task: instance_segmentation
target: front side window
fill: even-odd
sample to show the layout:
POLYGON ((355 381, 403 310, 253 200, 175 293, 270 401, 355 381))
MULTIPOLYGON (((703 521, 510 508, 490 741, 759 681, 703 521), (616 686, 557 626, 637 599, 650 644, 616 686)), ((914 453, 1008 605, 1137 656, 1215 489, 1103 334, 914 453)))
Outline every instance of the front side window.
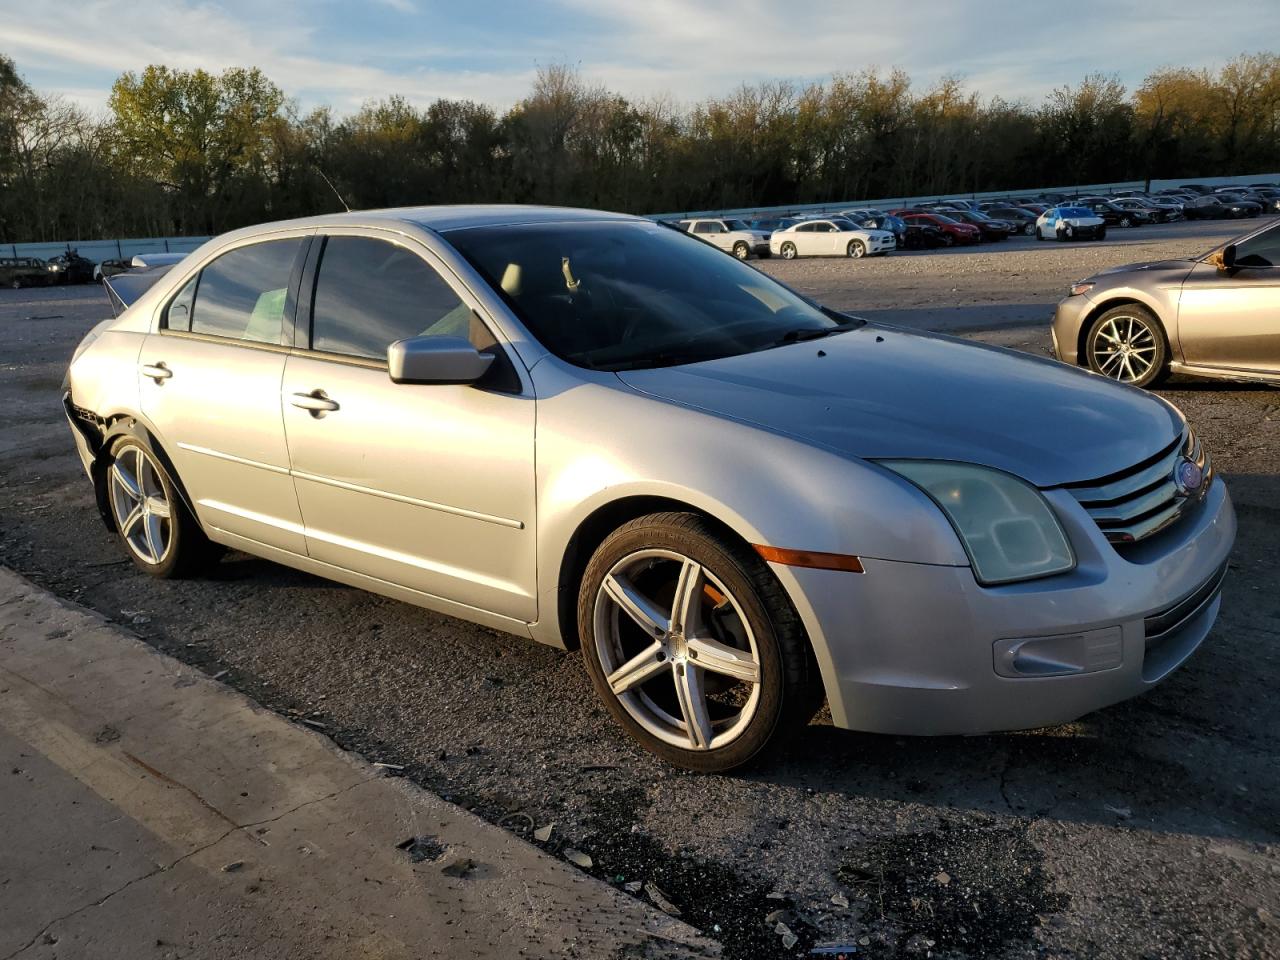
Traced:
POLYGON ((468 338, 479 350, 493 345, 486 329, 447 283, 424 259, 404 246, 370 237, 332 236, 326 240, 319 264, 312 308, 312 346, 314 350, 370 359, 385 359, 388 346, 394 341, 420 336, 442 335, 468 338))
POLYGON ((578 366, 601 370, 618 370, 682 364, 751 352, 850 328, 857 322, 839 321, 758 271, 702 243, 648 223, 629 221, 593 221, 459 228, 444 235, 519 316, 531 334, 556 355, 578 366))
POLYGON ((290 238, 263 242, 237 248, 217 258, 200 272, 190 309, 190 332, 279 345, 282 341, 284 310, 294 263, 303 243, 303 238, 290 238))
POLYGON ((1274 226, 1265 231, 1237 244, 1235 264, 1239 267, 1255 268, 1280 266, 1280 226, 1274 226))

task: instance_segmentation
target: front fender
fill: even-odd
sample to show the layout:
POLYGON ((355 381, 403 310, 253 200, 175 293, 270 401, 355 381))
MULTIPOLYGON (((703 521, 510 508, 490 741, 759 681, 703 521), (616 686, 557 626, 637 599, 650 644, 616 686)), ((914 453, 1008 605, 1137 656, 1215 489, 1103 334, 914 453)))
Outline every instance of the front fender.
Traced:
POLYGON ((638 496, 683 503, 720 521, 748 543, 928 564, 967 566, 969 561, 951 526, 930 499, 909 482, 875 465, 842 456, 769 431, 640 394, 609 374, 568 373, 550 360, 536 367, 538 406, 537 446, 539 610, 556 611, 561 569, 576 534, 585 521, 607 504, 638 496))

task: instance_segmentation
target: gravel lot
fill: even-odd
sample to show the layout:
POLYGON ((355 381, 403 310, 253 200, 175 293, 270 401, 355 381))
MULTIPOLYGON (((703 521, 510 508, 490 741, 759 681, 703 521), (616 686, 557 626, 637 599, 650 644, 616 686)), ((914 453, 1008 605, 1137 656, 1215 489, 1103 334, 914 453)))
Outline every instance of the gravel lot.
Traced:
MULTIPOLYGON (((914 740, 845 733, 820 719, 782 762, 742 777, 701 777, 668 769, 631 745, 596 702, 579 658, 236 554, 211 579, 155 583, 134 570, 98 520, 59 407, 59 387, 70 350, 92 322, 109 311, 99 289, 0 290, 0 560, 36 581, 128 625, 155 646, 216 673, 272 708, 324 724, 338 742, 373 759, 397 763, 422 784, 519 832, 555 823, 549 850, 571 846, 593 855, 596 874, 613 882, 651 881, 734 958, 796 956, 815 941, 849 941, 869 957, 1275 957, 1280 950, 1280 653, 1280 391, 1246 386, 1173 382, 1162 391, 1195 421, 1235 499, 1241 528, 1219 625, 1196 657, 1152 694, 1056 728, 1003 736, 914 740), (789 953, 773 929, 781 919, 802 938, 789 953)), ((761 268, 831 305, 877 319, 943 329, 1026 350, 1048 349, 1047 317, 1066 284, 1106 265, 1197 253, 1239 231, 1229 224, 1183 224, 1114 232, 1107 242, 1073 245, 1014 240, 1001 245, 867 260, 768 261, 761 268)))

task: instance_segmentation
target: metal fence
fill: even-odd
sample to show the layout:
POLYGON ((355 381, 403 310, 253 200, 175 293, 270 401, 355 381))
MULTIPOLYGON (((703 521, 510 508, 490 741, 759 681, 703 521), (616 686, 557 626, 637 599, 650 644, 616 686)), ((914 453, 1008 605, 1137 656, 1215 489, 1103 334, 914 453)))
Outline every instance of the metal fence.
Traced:
MULTIPOLYGON (((703 217, 731 217, 747 219, 800 213, 825 214, 842 210, 863 208, 892 209, 950 198, 972 200, 1000 199, 1008 197, 1029 197, 1047 193, 1057 193, 1069 196, 1113 196, 1122 191, 1148 189, 1145 180, 1111 183, 1030 188, 987 192, 952 192, 909 197, 863 199, 815 204, 796 204, 762 207, 672 212, 648 215, 651 219, 664 220, 703 217)), ((1267 182, 1280 183, 1280 173, 1264 173, 1231 177, 1185 178, 1151 181, 1150 190, 1155 191, 1192 183, 1215 187, 1267 182)))
MULTIPOLYGON (((977 200, 1056 193, 1072 196, 1097 195, 1112 196, 1121 191, 1146 189, 1143 180, 1115 183, 1046 187, 979 193, 955 192, 922 196, 849 200, 816 204, 796 204, 765 207, 686 211, 649 214, 650 219, 675 219, 712 216, 729 216, 745 218, 774 216, 793 213, 825 213, 854 208, 896 208, 946 198, 959 198, 977 200)), ((128 259, 140 253, 171 252, 190 252, 207 241, 210 237, 166 237, 36 243, 0 244, 0 256, 49 258, 65 252, 68 246, 94 262, 110 259, 128 259)), ((1183 178, 1172 180, 1153 180, 1149 189, 1160 190, 1191 182, 1212 186, 1246 185, 1257 182, 1280 182, 1280 172, 1229 177, 1183 178)))

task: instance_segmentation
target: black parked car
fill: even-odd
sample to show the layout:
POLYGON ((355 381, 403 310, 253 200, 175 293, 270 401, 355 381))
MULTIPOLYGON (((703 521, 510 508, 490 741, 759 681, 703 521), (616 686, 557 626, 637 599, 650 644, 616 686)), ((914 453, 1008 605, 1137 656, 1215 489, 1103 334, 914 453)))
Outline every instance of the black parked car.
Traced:
POLYGON ((980 229, 980 240, 992 242, 1005 239, 1014 232, 1013 226, 1009 223, 1002 220, 995 219, 985 213, 967 209, 965 210, 955 210, 939 211, 961 222, 970 224, 980 229))
POLYGON ((943 233, 938 228, 928 224, 911 222, 906 222, 904 245, 905 249, 932 249, 949 245, 943 233))
POLYGON ((1220 198, 1212 195, 1206 195, 1187 201, 1184 205, 1184 217, 1189 220, 1223 219, 1231 215, 1220 198))
POLYGON ((1262 203, 1248 199, 1241 195, 1232 193, 1222 193, 1216 195, 1216 199, 1220 202, 1227 211, 1226 215, 1234 219, 1259 216, 1263 210, 1262 203))
POLYGON ((1029 236, 1034 234, 1035 224, 1038 214, 1020 207, 992 205, 982 211, 989 216, 1009 223, 1015 231, 1029 236))
POLYGON ((1084 197, 1077 201, 1075 205, 1087 207, 1104 220, 1107 226, 1117 226, 1126 228, 1151 223, 1153 218, 1143 211, 1131 210, 1118 206, 1105 198, 1093 197, 1084 197))
POLYGON ((92 261, 86 258, 79 256, 77 251, 68 248, 66 253, 50 258, 47 262, 49 269, 54 276, 54 282, 60 284, 80 284, 94 282, 94 265, 92 261))

